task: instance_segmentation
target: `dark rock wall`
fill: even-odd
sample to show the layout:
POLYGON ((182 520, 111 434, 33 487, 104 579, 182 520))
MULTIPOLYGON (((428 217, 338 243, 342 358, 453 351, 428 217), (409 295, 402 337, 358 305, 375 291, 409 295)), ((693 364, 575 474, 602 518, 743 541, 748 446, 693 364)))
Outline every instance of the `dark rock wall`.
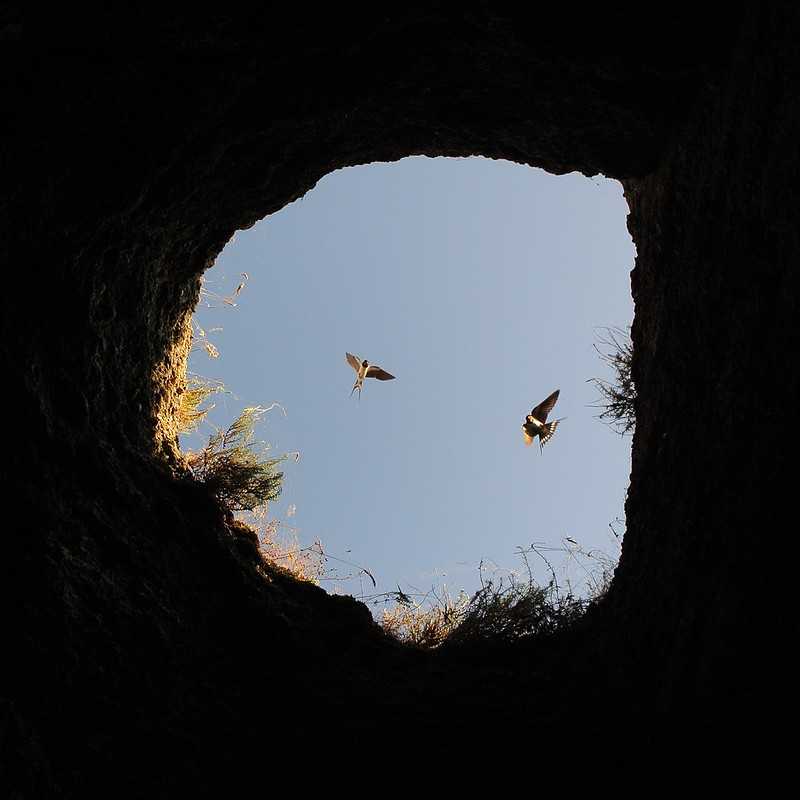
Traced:
POLYGON ((634 371, 639 399, 627 515, 628 531, 614 589, 618 625, 637 641, 650 642, 645 652, 656 661, 648 672, 665 702, 710 695, 757 702, 769 687, 784 692, 785 684, 774 676, 791 670, 779 644, 790 622, 784 605, 792 582, 781 564, 793 563, 796 485, 794 411, 800 401, 798 392, 800 211, 797 186, 800 173, 800 69, 795 38, 800 18, 794 13, 752 16, 743 28, 730 69, 712 79, 660 168, 645 178, 624 181, 630 208, 629 226, 639 251, 631 282, 636 306, 634 371), (774 677, 765 682, 755 678, 766 670, 774 677))
MULTIPOLYGON (((572 718, 582 707, 567 652, 588 647, 605 661, 591 661, 580 685, 637 687, 639 706, 669 712, 682 700, 756 690, 742 659, 763 628, 742 575, 753 576, 753 544, 790 500, 791 461, 784 440, 796 406, 797 125, 796 15, 781 7, 740 20, 676 11, 656 23, 604 7, 578 19, 571 12, 496 12, 484 4, 456 13, 437 3, 362 16, 288 11, 220 12, 213 20, 117 11, 34 26, 10 5, 0 13, 4 135, 0 142, 0 253, 5 264, 0 362, 14 406, 3 469, 8 520, 0 584, 7 652, 0 668, 0 760, 30 793, 76 793, 103 774, 129 774, 132 793, 152 791, 157 779, 191 785, 210 756, 219 770, 253 753, 269 718, 288 739, 306 734, 315 713, 365 737, 383 729, 435 731, 461 714, 464 722, 529 713, 551 721, 572 718), (333 168, 419 154, 502 157, 556 171, 602 172, 625 181, 638 257, 633 279, 639 412, 623 559, 608 606, 582 634, 548 655, 514 651, 442 663, 398 651, 372 626, 363 608, 288 581, 257 564, 247 536, 182 478, 172 417, 182 385, 189 321, 203 272, 233 233, 296 199, 333 168)), ((629 697, 616 703, 619 720, 636 704, 629 697)))

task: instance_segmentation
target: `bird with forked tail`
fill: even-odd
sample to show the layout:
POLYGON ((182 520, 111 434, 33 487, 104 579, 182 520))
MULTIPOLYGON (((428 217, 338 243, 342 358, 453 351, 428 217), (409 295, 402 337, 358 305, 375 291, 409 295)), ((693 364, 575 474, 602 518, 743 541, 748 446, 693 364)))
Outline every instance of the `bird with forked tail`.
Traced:
POLYGON ((378 366, 370 363, 365 359, 361 360, 356 356, 350 353, 346 353, 346 357, 347 363, 356 371, 356 380, 351 391, 351 395, 358 389, 360 398, 363 383, 365 378, 375 378, 382 381, 393 380, 395 377, 378 366))
POLYGON ((564 418, 547 423, 547 417, 558 399, 560 390, 556 390, 537 406, 526 416, 522 426, 523 435, 526 446, 530 445, 538 435, 540 442, 540 452, 544 446, 552 437, 558 425, 564 418))

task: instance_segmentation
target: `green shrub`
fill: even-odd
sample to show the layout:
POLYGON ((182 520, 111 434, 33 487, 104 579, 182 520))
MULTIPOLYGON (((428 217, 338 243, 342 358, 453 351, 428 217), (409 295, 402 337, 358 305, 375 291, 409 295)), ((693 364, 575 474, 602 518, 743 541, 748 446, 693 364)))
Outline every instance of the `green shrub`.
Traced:
POLYGON ((250 407, 244 409, 238 418, 224 431, 219 431, 210 437, 208 444, 201 451, 187 454, 188 464, 195 476, 232 511, 252 511, 276 499, 281 493, 283 474, 275 469, 287 457, 264 458, 268 445, 254 440, 254 427, 266 410, 260 407, 250 407))

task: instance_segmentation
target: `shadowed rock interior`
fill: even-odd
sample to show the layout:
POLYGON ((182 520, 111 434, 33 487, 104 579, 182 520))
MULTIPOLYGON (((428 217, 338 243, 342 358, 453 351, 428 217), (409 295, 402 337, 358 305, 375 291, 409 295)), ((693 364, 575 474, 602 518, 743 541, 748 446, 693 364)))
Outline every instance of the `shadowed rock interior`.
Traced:
POLYGON ((798 401, 798 149, 800 129, 798 13, 788 8, 756 9, 734 19, 677 10, 657 25, 606 7, 581 16, 554 11, 451 10, 435 2, 358 14, 338 9, 309 16, 303 9, 222 11, 211 19, 163 11, 156 17, 107 9, 89 18, 70 17, 33 31, 13 3, 0 12, 5 122, 0 135, 0 248, 6 268, 0 355, 11 405, 4 473, 8 517, 1 580, 5 655, 0 668, 0 751, 7 781, 30 795, 78 796, 116 775, 130 795, 195 790, 244 771, 272 736, 292 748, 326 741, 327 724, 356 747, 379 746, 385 733, 434 741, 453 729, 499 725, 523 745, 542 730, 565 731, 577 723, 597 734, 597 756, 609 725, 632 747, 656 739, 685 715, 720 736, 732 718, 772 706, 768 690, 784 691, 771 628, 776 619, 775 573, 761 566, 765 523, 794 512, 790 433, 798 401), (558 172, 604 173, 623 181, 638 258, 632 275, 637 418, 623 555, 608 598, 577 630, 543 643, 438 654, 410 652, 387 638, 362 604, 289 579, 261 563, 250 535, 186 476, 177 447, 175 413, 184 384, 190 322, 202 276, 232 235, 301 196, 332 169, 416 154, 502 158, 558 172), (597 706, 608 710, 601 719, 580 717, 597 706))

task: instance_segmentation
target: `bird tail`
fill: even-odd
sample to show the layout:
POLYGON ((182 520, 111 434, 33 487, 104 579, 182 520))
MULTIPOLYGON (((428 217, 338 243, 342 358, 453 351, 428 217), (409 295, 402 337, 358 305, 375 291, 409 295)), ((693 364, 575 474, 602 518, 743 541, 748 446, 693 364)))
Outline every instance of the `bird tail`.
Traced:
POLYGON ((542 427, 542 431, 540 434, 540 451, 546 445, 553 436, 559 423, 566 418, 562 418, 546 423, 542 427))

